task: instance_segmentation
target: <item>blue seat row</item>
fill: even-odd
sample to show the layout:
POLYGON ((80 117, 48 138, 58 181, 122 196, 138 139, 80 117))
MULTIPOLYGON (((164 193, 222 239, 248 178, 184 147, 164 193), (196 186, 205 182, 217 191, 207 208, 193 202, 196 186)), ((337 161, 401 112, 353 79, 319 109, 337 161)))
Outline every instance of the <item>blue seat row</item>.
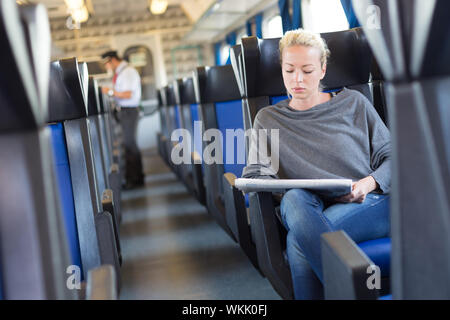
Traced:
POLYGON ((111 133, 111 125, 106 118, 107 107, 100 105, 100 99, 106 103, 94 80, 89 78, 86 63, 80 63, 74 58, 50 63, 50 30, 46 10, 43 5, 18 6, 15 0, 5 0, 0 3, 0 38, 2 42, 2 67, 5 72, 0 77, 0 92, 3 114, 0 126, 0 136, 2 167, 0 182, 3 191, 0 200, 0 232, 2 239, 0 269, 0 299, 74 299, 93 297, 107 299, 117 298, 120 282, 118 228, 111 216, 117 217, 120 197, 119 172, 113 162, 111 143, 106 140, 111 133))

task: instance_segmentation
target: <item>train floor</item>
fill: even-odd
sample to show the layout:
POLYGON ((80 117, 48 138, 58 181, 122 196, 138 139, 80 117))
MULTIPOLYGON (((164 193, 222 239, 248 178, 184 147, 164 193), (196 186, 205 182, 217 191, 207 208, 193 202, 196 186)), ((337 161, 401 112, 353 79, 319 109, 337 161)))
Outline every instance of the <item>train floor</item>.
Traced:
POLYGON ((273 289, 267 279, 263 278, 251 264, 240 248, 218 225, 203 206, 198 203, 165 164, 154 149, 143 152, 143 160, 146 176, 146 185, 142 188, 122 192, 122 223, 120 231, 123 261, 121 272, 122 282, 120 299, 203 299, 207 300, 212 299, 281 299, 273 289))

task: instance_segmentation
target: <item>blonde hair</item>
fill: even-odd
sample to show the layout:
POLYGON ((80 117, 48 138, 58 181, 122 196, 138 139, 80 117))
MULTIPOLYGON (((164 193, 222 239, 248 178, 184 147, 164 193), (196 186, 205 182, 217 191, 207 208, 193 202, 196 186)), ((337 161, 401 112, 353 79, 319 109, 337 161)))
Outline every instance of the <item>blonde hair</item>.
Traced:
POLYGON ((283 50, 289 47, 298 45, 303 46, 317 48, 320 52, 320 61, 322 67, 326 62, 330 55, 330 50, 329 50, 325 41, 319 34, 309 31, 300 28, 295 30, 287 31, 281 39, 279 43, 280 61, 282 63, 282 58, 283 50))

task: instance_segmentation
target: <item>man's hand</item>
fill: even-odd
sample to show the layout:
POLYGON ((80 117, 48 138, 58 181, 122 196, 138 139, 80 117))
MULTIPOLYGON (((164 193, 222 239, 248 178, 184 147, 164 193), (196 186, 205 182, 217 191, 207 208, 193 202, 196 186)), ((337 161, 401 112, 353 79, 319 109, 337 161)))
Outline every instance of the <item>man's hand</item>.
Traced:
POLYGON ((372 176, 368 176, 358 181, 352 183, 352 190, 350 193, 335 199, 336 201, 345 203, 354 202, 362 203, 366 199, 366 195, 377 188, 377 184, 375 180, 372 176))
POLYGON ((102 87, 102 93, 107 94, 109 93, 107 92, 111 89, 107 87, 102 87))

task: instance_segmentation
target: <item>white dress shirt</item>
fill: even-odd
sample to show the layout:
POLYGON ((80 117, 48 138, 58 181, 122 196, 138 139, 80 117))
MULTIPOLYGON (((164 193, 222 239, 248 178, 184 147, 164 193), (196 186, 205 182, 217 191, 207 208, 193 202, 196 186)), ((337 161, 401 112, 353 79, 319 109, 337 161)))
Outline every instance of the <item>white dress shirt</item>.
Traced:
POLYGON ((115 99, 121 107, 136 107, 140 105, 141 95, 141 80, 139 74, 136 69, 129 65, 126 61, 122 61, 119 65, 116 70, 117 78, 114 86, 114 90, 118 92, 132 91, 132 95, 130 99, 122 99, 115 97, 115 99))

